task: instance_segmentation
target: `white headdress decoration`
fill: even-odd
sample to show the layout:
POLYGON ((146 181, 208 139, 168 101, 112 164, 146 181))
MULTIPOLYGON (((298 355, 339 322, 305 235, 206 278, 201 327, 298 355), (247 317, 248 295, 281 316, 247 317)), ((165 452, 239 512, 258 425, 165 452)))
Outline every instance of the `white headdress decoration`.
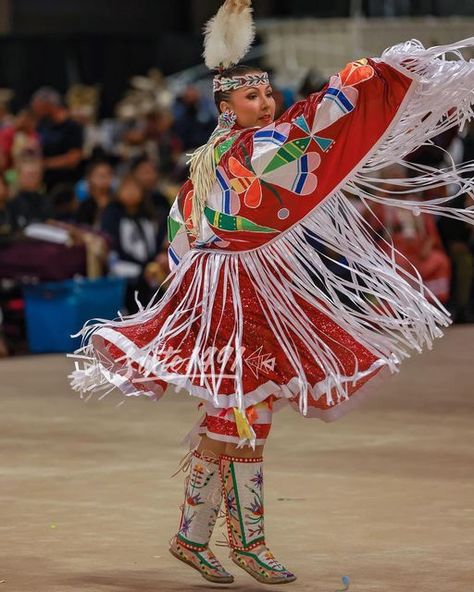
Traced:
POLYGON ((226 0, 215 16, 208 21, 204 28, 205 37, 204 42, 204 57, 206 66, 210 69, 226 69, 238 63, 245 56, 254 40, 255 36, 255 26, 253 22, 251 0, 226 0))

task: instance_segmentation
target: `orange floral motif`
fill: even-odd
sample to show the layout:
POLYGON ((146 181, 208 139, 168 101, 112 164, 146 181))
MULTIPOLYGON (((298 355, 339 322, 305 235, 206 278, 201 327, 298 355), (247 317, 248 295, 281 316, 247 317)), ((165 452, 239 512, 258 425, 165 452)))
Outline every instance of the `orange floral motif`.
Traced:
POLYGON ((234 157, 233 156, 229 158, 228 164, 229 170, 234 177, 229 181, 232 188, 238 194, 245 192, 244 198, 244 202, 247 207, 255 208, 260 205, 262 198, 262 191, 260 181, 253 171, 249 170, 234 157))
POLYGON ((372 78, 375 73, 373 67, 369 65, 367 59, 362 59, 357 61, 349 63, 340 73, 339 75, 344 86, 354 86, 372 78))

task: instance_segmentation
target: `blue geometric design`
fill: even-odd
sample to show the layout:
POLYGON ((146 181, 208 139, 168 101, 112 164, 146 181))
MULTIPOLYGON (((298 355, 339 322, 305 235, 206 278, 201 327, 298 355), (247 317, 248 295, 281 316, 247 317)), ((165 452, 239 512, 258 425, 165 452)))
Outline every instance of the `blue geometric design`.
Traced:
POLYGON ((308 159, 308 155, 303 155, 298 161, 298 172, 295 178, 293 185, 293 190, 297 195, 301 194, 309 172, 308 159))
POLYGON ((173 262, 177 265, 180 263, 180 259, 172 247, 170 246, 168 249, 168 253, 170 256, 173 262))
POLYGON ((225 178, 220 171, 218 167, 216 170, 216 176, 217 180, 222 192, 222 212, 227 214, 231 214, 231 187, 227 182, 225 178))
POLYGON ((318 136, 314 136, 313 138, 314 140, 321 149, 322 151, 326 152, 334 142, 334 140, 318 136))
POLYGON ((265 129, 265 128, 256 132, 254 136, 254 142, 262 142, 275 144, 277 146, 282 146, 288 137, 275 129, 265 129))
POLYGON ((350 113, 355 107, 341 89, 337 89, 333 87, 327 89, 323 99, 332 100, 335 102, 344 113, 350 113))

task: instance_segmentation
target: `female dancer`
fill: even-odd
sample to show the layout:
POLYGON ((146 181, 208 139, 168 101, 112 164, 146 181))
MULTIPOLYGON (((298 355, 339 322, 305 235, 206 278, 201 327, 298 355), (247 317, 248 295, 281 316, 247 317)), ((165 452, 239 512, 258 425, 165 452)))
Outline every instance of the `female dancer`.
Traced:
POLYGON ((357 405, 384 373, 396 371, 401 360, 443 334, 440 327, 449 325, 448 313, 424 285, 413 267, 411 275, 391 251, 379 247, 365 218, 351 200, 355 196, 367 206, 370 201, 473 221, 473 213, 443 205, 471 188, 472 182, 465 175, 473 165, 434 170, 411 163, 412 177, 397 181, 402 195, 454 184, 456 195, 422 202, 381 197, 386 180, 378 173, 439 133, 473 116, 474 64, 463 60, 458 49, 474 45, 474 39, 450 46, 427 49, 415 41, 387 49, 380 59, 365 59, 347 65, 324 89, 293 106, 274 122, 274 103, 267 73, 237 65, 253 40, 250 0, 227 0, 206 28, 206 65, 219 71, 214 79, 214 93, 220 113, 219 124, 207 143, 191 156, 190 180, 182 188, 169 216, 171 277, 165 296, 129 318, 86 325, 82 332, 84 339, 71 385, 83 393, 119 388, 126 394, 159 398, 170 383, 203 400, 205 415, 194 433, 202 438, 192 457, 179 530, 169 551, 213 582, 227 583, 233 580, 207 546, 223 496, 232 561, 262 582, 271 584, 292 582, 296 577, 275 559, 265 544, 262 451, 271 425, 272 411, 287 403, 304 416, 334 421, 357 405), (447 51, 458 53, 456 62, 443 59, 447 51))

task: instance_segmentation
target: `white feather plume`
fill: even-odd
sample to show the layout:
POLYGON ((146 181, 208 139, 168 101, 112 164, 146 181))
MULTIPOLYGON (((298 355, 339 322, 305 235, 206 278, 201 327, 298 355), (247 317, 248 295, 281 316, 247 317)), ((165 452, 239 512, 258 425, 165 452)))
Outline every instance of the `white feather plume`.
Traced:
POLYGON ((248 51, 255 37, 255 26, 252 15, 252 8, 247 0, 226 0, 214 17, 207 22, 204 28, 204 57, 206 66, 210 69, 216 69, 220 67, 226 68, 238 63, 248 51))

